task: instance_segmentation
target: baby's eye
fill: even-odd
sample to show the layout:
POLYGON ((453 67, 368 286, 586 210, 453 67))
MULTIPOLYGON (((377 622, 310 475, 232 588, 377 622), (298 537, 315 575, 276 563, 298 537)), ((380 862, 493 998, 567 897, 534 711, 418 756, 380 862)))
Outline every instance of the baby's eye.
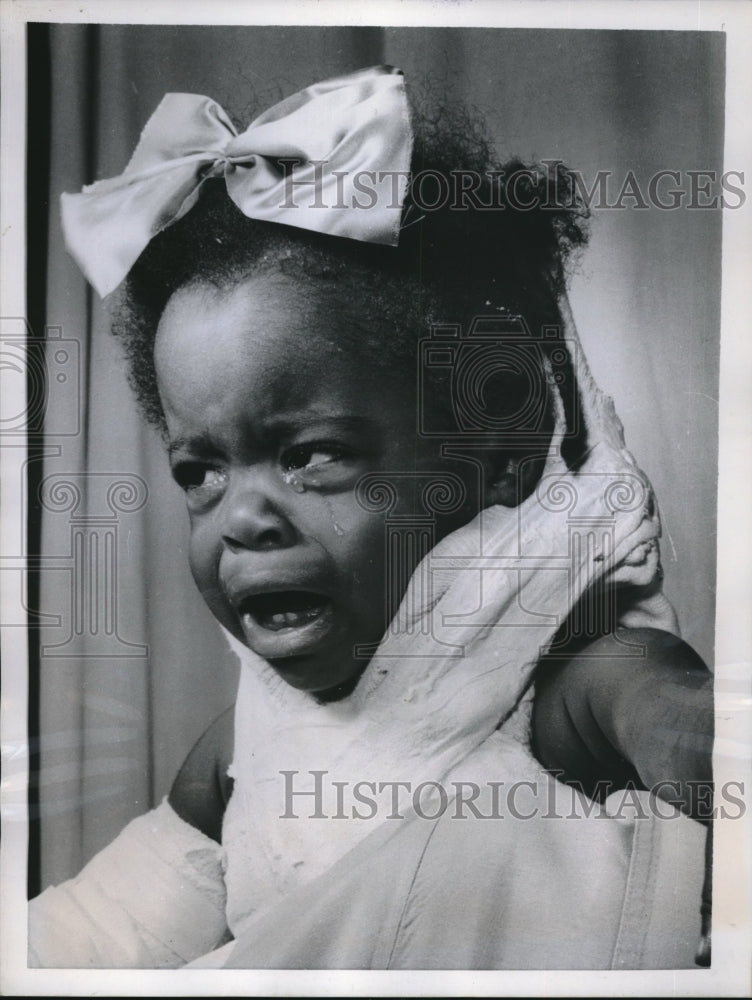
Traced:
POLYGON ((330 443, 314 442, 309 444, 298 445, 286 450, 282 456, 281 462, 283 469, 287 472, 313 468, 331 463, 348 457, 346 450, 340 446, 330 443))
POLYGON ((217 467, 197 462, 182 462, 173 469, 173 477, 180 487, 187 493, 205 489, 209 491, 221 488, 227 479, 225 471, 217 467))
POLYGON ((308 488, 328 492, 351 488, 354 482, 363 471, 363 457, 360 450, 338 442, 324 441, 320 440, 294 445, 285 449, 279 459, 285 481, 295 488, 302 487, 301 492, 308 488))

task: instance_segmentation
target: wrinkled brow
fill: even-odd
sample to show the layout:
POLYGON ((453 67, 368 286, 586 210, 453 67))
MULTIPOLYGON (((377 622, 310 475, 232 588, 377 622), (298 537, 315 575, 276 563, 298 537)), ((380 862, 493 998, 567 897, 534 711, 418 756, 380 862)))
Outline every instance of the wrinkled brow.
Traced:
POLYGON ((168 456, 171 458, 177 451, 186 450, 197 453, 207 453, 216 451, 216 447, 208 432, 203 432, 195 436, 189 437, 178 437, 170 441, 167 448, 168 456))

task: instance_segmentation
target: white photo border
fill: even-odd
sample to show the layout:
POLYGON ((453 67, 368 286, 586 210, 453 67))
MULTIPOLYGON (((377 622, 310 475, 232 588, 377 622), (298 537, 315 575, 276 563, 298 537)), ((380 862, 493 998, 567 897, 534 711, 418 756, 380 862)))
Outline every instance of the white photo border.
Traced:
MULTIPOLYGON (((2 936, 0 956, 3 994, 40 995, 220 996, 225 995, 497 995, 749 996, 752 943, 752 841, 749 809, 743 821, 716 824, 713 961, 711 970, 632 972, 409 972, 180 970, 165 972, 118 970, 29 970, 26 965, 26 881, 28 752, 26 667, 28 651, 23 628, 3 629, 2 642, 6 671, 2 697, 3 753, 2 936)), ((747 98, 752 91, 752 60, 749 56, 752 10, 745 2, 662 0, 487 2, 468 0, 441 4, 427 0, 321 0, 214 0, 78 0, 4 0, 0 5, 2 37, 2 151, 0 317, 25 316, 26 24, 31 21, 96 23, 263 24, 416 25, 627 29, 721 31, 726 33, 726 122, 724 164, 732 167, 752 163, 752 131, 748 126, 747 98)), ((749 460, 752 437, 752 357, 747 296, 752 264, 751 203, 724 212, 723 227, 717 614, 716 621, 716 781, 745 780, 749 805, 751 724, 752 576, 752 464, 749 460)), ((2 547, 6 552, 25 515, 19 504, 25 454, 22 444, 2 448, 2 547)), ((24 401, 7 396, 4 412, 20 412, 24 401)), ((3 592, 3 608, 13 598, 3 592)))

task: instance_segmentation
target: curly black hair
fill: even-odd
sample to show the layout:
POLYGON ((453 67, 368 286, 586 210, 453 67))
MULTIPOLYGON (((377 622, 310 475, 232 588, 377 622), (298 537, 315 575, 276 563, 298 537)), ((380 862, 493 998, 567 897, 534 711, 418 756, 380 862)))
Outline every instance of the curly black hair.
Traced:
POLYGON ((205 181, 197 204, 182 218, 152 239, 113 298, 113 332, 122 340, 129 367, 129 379, 146 419, 165 430, 153 359, 154 342, 159 321, 168 300, 179 289, 196 283, 229 289, 251 275, 274 269, 329 290, 351 320, 365 364, 414 368, 417 343, 435 323, 467 324, 479 314, 522 315, 532 331, 560 323, 556 297, 565 285, 571 254, 586 243, 587 210, 579 199, 573 176, 560 162, 540 168, 515 160, 502 164, 495 161, 481 120, 463 107, 435 105, 431 110, 412 108, 414 142, 410 176, 440 175, 453 182, 462 175, 474 178, 472 197, 450 198, 428 210, 414 183, 407 188, 398 247, 382 246, 250 219, 231 202, 222 179, 205 181))

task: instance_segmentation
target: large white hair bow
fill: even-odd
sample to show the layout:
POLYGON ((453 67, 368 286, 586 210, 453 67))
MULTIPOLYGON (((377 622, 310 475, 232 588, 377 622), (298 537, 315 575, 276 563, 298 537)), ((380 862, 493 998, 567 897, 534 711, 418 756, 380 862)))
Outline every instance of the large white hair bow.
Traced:
POLYGON ((153 237, 188 212, 197 201, 202 183, 208 178, 224 176, 229 197, 247 217, 368 242, 396 245, 412 150, 412 136, 402 73, 381 65, 313 85, 272 106, 239 135, 218 103, 198 94, 167 93, 147 123, 133 156, 121 176, 96 182, 76 194, 61 195, 63 229, 68 249, 91 284, 104 297, 118 286, 153 237))

